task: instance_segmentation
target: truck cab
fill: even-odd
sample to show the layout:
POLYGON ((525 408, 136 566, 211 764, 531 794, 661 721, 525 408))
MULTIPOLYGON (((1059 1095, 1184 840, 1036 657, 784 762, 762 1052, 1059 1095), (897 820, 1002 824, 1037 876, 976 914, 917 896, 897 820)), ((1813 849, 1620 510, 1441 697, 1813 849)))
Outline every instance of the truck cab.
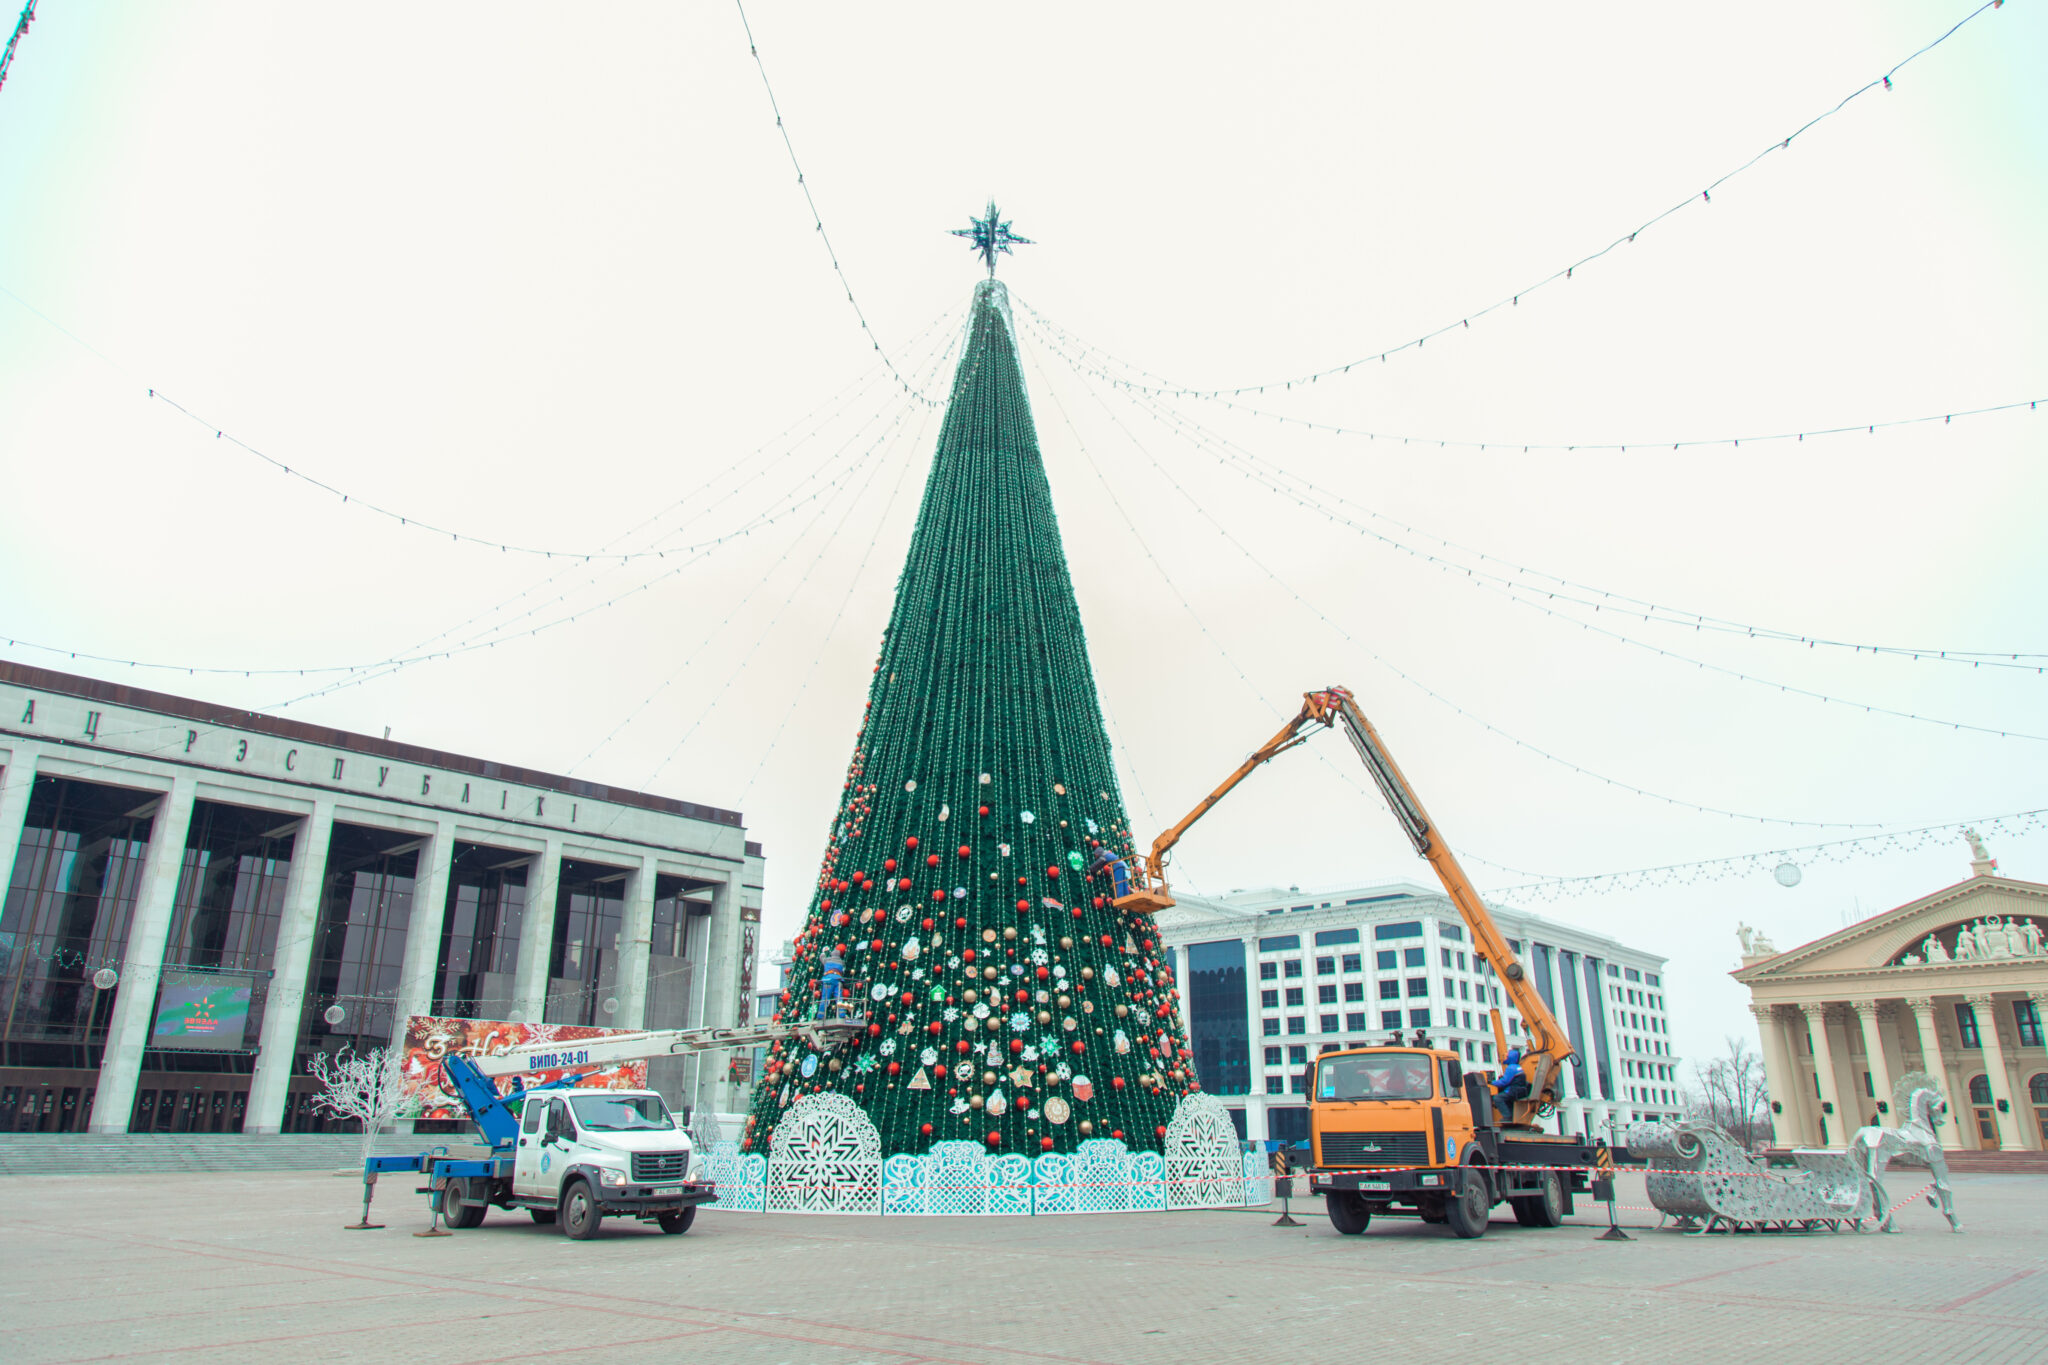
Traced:
POLYGON ((716 1198, 689 1140, 657 1092, 647 1090, 567 1089, 529 1094, 523 1099, 509 1189, 495 1203, 528 1209, 538 1222, 560 1222, 567 1235, 580 1239, 592 1235, 606 1215, 658 1222, 664 1232, 681 1233, 692 1223, 697 1205, 716 1198))
POLYGON ((1478 1072, 1467 1076, 1458 1053, 1428 1046, 1393 1046, 1327 1052, 1316 1060, 1310 1088, 1311 1191, 1325 1196, 1332 1225, 1347 1236, 1363 1232, 1374 1215, 1416 1216, 1427 1222, 1449 1225, 1458 1237, 1483 1236, 1492 1207, 1505 1200, 1524 1226, 1555 1227, 1572 1210, 1571 1194, 1585 1183, 1580 1176, 1562 1177, 1556 1167, 1590 1163, 1590 1147, 1533 1132, 1503 1131, 1496 1122, 1487 1081, 1478 1072))

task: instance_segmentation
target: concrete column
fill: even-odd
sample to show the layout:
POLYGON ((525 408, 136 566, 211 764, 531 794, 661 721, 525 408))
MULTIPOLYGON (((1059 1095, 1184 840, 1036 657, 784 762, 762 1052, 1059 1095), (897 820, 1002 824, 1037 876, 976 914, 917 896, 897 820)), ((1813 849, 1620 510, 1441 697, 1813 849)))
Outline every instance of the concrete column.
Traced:
POLYGON ((650 965, 652 920, 657 874, 657 858, 650 854, 643 856, 639 868, 632 873, 627 891, 621 931, 621 948, 615 990, 618 1006, 616 1013, 606 1017, 614 1027, 640 1028, 644 1023, 650 965))
POLYGON ((514 1017, 533 1023, 544 1019, 556 915, 562 856, 562 840, 550 835, 541 854, 536 855, 527 878, 527 902, 522 925, 518 968, 514 988, 514 1017))
POLYGON ((1786 1034, 1773 1006, 1753 1003, 1750 1008, 1757 1022, 1769 1096, 1775 1102, 1770 1114, 1774 1145, 1791 1148, 1803 1141, 1803 1097, 1798 1088, 1798 1072, 1789 1052, 1786 1034))
POLYGON ((11 876, 25 822, 36 770, 36 752, 17 740, 11 745, 4 767, 0 772, 0 899, 11 884, 11 876))
POLYGON ((119 983, 107 1025, 105 1045, 92 1109, 91 1132, 124 1133, 128 1130, 144 1050, 148 1043, 164 950, 183 865, 183 855, 197 789, 196 777, 180 775, 157 805, 124 950, 119 983))
MULTIPOLYGON (((1852 1005, 1859 1022, 1868 1066, 1876 1098, 1870 1101, 1873 1112, 1878 1099, 1889 1105, 1892 1088, 1892 1082, 1884 1046, 1881 1001, 1856 1001, 1852 1005)), ((1896 1124, 1898 1118, 1894 1117, 1891 1123, 1896 1124)))
POLYGON ((1937 1025, 1934 1015, 1935 1001, 1930 997, 1916 997, 1905 1000, 1915 1017, 1920 1044, 1923 1068, 1936 1078, 1949 1098, 1950 1120, 1938 1131, 1943 1149, 1956 1150, 1963 1148, 1962 1133, 1967 1095, 1955 1095, 1953 1080, 1941 1047, 1937 1025))
POLYGON ((1966 996, 1976 1013, 1984 1065, 1994 1104, 1994 1120, 2001 1150, 2027 1150, 2029 1146, 2022 1137, 2000 1033, 1995 997, 1987 992, 1966 996))
POLYGON ((456 840, 456 822, 452 816, 438 819, 435 831, 418 851, 413 899, 407 934, 405 954, 396 1000, 393 1043, 402 1045, 406 1020, 412 1014, 431 1014, 456 840))
POLYGON ((1828 1119, 1824 1138, 1817 1122, 1809 1139, 1824 1145, 1834 1145, 1842 1142, 1845 1136, 1844 1117, 1830 1044, 1827 1033, 1827 1019, 1824 1003, 1800 1005, 1812 1041, 1815 1072, 1819 1084, 1821 1105, 1818 1117, 1828 1119))
MULTIPOLYGON (((2023 1104, 2028 1107, 2021 1113, 2021 1126, 2031 1143, 2039 1150, 2048 1150, 2048 1133, 2043 1133, 2041 1120, 2035 1115, 2031 1095, 2027 1093, 2016 1094, 2016 1105, 2023 1104)), ((2033 1005, 2038 1018, 2048 1022, 2048 991, 2027 991, 2027 997, 2033 1005)), ((2028 1079, 2028 1066, 2023 1062, 2020 1069, 2020 1082, 2023 1086, 2028 1079)), ((2048 1106, 2041 1106, 2042 1116, 2048 1116, 2048 1106)))
POLYGON ((326 880, 325 875, 334 817, 334 801, 319 798, 296 832, 273 962, 273 974, 263 1016, 259 1046, 243 1131, 251 1133, 275 1133, 281 1131, 294 1065, 326 880))
MULTIPOLYGON (((1267 1041, 1262 1035, 1261 1014, 1259 1003, 1258 952, 1256 936, 1242 936, 1240 940, 1244 955, 1246 1020, 1249 1072, 1248 1093, 1254 1096, 1263 1095, 1264 1079, 1264 1051, 1267 1041)), ((1181 980, 1182 1019, 1192 1020, 1189 975, 1184 973, 1181 980)), ((1252 1132, 1253 1110, 1247 1105, 1247 1133, 1252 1132)), ((1259 1133, 1265 1133, 1263 1105, 1258 1114, 1259 1133)))

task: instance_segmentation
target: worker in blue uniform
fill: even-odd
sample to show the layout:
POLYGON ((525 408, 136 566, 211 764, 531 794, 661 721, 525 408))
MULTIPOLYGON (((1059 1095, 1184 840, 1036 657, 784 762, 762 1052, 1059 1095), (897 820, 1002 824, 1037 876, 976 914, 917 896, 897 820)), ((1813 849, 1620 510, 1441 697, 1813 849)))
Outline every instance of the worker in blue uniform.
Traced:
POLYGON ((1107 870, 1113 887, 1113 899, 1121 899, 1130 894, 1130 879, 1128 867, 1124 859, 1118 856, 1105 844, 1097 848, 1091 873, 1107 870))
POLYGON ((1511 1118, 1515 1101, 1526 1096, 1530 1088, 1528 1079, 1521 1066, 1522 1050, 1514 1047, 1503 1057, 1500 1075, 1494 1086, 1492 1104, 1503 1123, 1511 1118))
POLYGON ((843 960, 836 950, 828 952, 822 961, 821 994, 818 1016, 821 1020, 829 1016, 845 1017, 845 1010, 842 997, 844 965, 843 960))

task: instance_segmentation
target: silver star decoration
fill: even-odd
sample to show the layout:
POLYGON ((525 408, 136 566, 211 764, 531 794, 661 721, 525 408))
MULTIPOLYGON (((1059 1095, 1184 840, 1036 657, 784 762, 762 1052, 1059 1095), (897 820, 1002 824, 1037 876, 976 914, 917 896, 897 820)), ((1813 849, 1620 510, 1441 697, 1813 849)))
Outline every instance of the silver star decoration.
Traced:
POLYGON ((984 261, 991 276, 995 273, 997 254, 1012 254, 1012 246, 1022 244, 1033 244, 1031 240, 1012 233, 1010 222, 1002 219, 992 198, 988 204, 985 218, 970 218, 972 226, 967 229, 952 230, 951 235, 967 238, 975 251, 984 261))

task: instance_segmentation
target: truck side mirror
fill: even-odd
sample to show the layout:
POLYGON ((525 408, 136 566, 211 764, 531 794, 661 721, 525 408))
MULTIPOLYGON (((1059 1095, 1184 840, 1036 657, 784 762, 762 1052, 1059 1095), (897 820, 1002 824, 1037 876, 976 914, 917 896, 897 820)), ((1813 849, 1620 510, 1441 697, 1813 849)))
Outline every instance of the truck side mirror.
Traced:
POLYGON ((1455 1096, 1461 1092, 1463 1084, 1462 1064, 1458 1061, 1454 1059, 1446 1061, 1446 1088, 1447 1094, 1455 1096))

